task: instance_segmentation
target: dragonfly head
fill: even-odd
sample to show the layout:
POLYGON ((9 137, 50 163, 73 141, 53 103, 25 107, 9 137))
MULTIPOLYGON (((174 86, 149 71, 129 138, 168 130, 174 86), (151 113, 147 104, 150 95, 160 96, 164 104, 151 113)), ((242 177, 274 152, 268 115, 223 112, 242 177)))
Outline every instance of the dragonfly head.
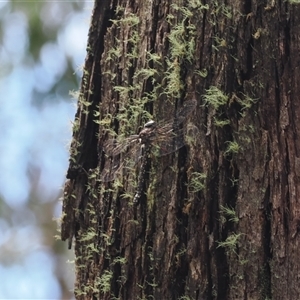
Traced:
POLYGON ((156 123, 154 120, 152 120, 148 121, 146 124, 145 122, 144 128, 150 128, 155 127, 156 123))
POLYGON ((144 126, 144 127, 139 134, 139 140, 141 144, 144 144, 149 143, 149 137, 151 137, 155 131, 156 126, 156 122, 152 120, 149 120, 144 126))

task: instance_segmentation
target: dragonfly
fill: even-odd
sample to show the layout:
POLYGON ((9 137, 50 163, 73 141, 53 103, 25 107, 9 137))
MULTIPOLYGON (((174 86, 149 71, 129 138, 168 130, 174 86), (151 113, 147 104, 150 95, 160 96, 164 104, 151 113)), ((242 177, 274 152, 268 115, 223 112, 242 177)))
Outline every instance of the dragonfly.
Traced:
POLYGON ((135 167, 136 163, 140 164, 138 176, 137 188, 136 193, 133 199, 133 203, 137 203, 142 196, 148 160, 152 153, 160 157, 176 151, 183 147, 186 143, 184 138, 185 134, 184 126, 180 126, 188 119, 189 116, 194 110, 197 104, 197 100, 194 99, 186 101, 183 107, 177 112, 172 120, 164 121, 158 123, 152 120, 148 121, 144 126, 142 130, 137 134, 132 135, 120 141, 113 139, 108 140, 104 145, 104 151, 106 155, 106 161, 101 176, 102 181, 107 182, 114 180, 115 176, 123 172, 123 175, 130 171, 130 169, 135 167))

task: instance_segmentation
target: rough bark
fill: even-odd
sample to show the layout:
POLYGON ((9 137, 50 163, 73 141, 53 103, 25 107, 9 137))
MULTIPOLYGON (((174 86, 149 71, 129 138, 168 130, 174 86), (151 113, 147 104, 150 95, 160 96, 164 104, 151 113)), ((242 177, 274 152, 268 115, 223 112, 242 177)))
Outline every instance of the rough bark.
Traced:
POLYGON ((206 3, 197 0, 181 1, 158 1, 102 0, 95 3, 90 30, 87 55, 75 122, 63 207, 62 240, 75 240, 76 266, 76 281, 75 292, 78 299, 300 299, 299 271, 300 267, 299 249, 300 211, 298 202, 299 190, 300 147, 298 137, 300 126, 299 44, 300 8, 285 1, 214 1, 206 3), (163 158, 153 157, 149 165, 143 195, 137 206, 132 203, 136 182, 136 173, 122 179, 122 184, 101 182, 101 173, 107 161, 102 146, 114 131, 121 135, 137 134, 152 113, 156 120, 169 119, 184 102, 194 97, 199 105, 188 122, 193 128, 186 147, 163 158))

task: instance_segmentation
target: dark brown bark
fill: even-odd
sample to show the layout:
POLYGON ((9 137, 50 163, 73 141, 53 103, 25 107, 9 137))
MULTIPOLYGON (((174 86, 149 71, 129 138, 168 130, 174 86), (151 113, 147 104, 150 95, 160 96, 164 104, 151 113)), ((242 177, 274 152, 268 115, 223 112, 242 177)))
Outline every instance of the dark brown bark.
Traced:
POLYGON ((219 1, 203 4, 199 1, 122 1, 96 1, 89 36, 88 51, 75 124, 63 207, 62 240, 75 240, 76 266, 77 276, 75 290, 78 299, 300 299, 299 271, 300 267, 299 249, 300 212, 298 203, 299 189, 300 147, 298 137, 300 126, 299 44, 300 8, 283 1, 219 1), (194 97, 199 104, 189 121, 193 139, 187 146, 163 158, 152 158, 141 199, 137 206, 132 203, 136 182, 133 175, 123 179, 123 187, 101 182, 101 173, 106 164, 102 148, 113 130, 126 135, 137 133, 148 118, 148 111, 158 120, 172 118, 178 106, 194 97))

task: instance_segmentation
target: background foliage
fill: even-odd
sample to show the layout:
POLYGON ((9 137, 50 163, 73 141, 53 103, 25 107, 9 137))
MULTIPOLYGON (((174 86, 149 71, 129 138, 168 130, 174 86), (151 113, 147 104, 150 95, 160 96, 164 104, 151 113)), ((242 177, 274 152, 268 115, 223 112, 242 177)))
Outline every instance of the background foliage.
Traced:
POLYGON ((57 233, 57 225, 55 219, 61 216, 61 188, 68 162, 68 146, 71 136, 70 120, 74 119, 75 107, 70 100, 69 91, 78 89, 81 72, 80 67, 84 61, 88 27, 93 1, 0 1, 0 100, 1 104, 0 123, 2 129, 0 141, 0 257, 1 299, 67 299, 72 297, 73 279, 73 267, 66 264, 67 259, 72 260, 72 252, 68 252, 66 244, 54 238, 57 233))

